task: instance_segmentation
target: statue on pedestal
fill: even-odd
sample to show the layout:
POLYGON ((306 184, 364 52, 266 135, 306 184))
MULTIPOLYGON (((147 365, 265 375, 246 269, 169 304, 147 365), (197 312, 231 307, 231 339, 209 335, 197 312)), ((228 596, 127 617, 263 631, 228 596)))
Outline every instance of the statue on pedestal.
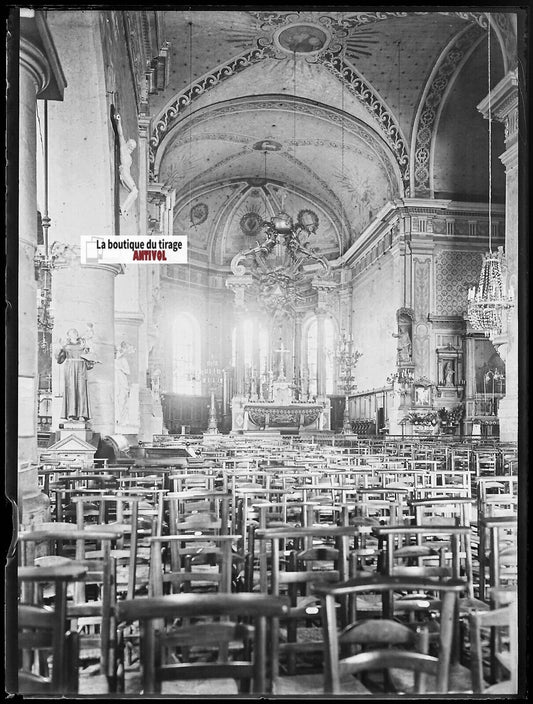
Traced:
POLYGON ((412 348, 411 337, 409 331, 409 324, 405 322, 399 322, 398 333, 393 333, 393 337, 398 338, 397 348, 398 354, 398 363, 406 362, 410 362, 412 358, 412 348))
POLYGON ((64 365, 64 388, 62 418, 79 421, 86 421, 90 419, 90 412, 87 383, 87 371, 93 368, 95 364, 99 362, 90 356, 88 347, 85 339, 80 337, 78 331, 74 328, 67 330, 67 340, 64 344, 59 340, 61 347, 56 357, 57 362, 64 365))

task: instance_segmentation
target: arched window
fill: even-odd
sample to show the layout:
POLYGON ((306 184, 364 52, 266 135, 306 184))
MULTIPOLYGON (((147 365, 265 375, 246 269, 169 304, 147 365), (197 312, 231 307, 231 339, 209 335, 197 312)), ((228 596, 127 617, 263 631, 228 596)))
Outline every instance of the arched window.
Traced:
MULTIPOLYGON (((312 317, 308 323, 305 338, 305 348, 304 357, 306 361, 306 374, 309 380, 309 396, 316 396, 318 392, 317 381, 317 372, 318 322, 317 317, 312 317)), ((335 379, 335 360, 334 356, 335 342, 335 327, 331 318, 325 318, 324 323, 324 334, 321 352, 324 362, 324 371, 325 393, 330 394, 334 393, 335 379)))
POLYGON ((335 389, 335 327, 332 318, 326 318, 324 322, 324 346, 325 368, 325 388, 326 394, 333 394, 335 389))
POLYGON ((199 326, 194 317, 187 313, 179 313, 174 320, 173 333, 173 389, 174 393, 190 395, 201 395, 201 379, 200 370, 201 366, 200 353, 200 333, 199 326))
MULTIPOLYGON (((243 355, 243 362, 245 370, 251 368, 254 360, 254 351, 253 347, 254 337, 254 323, 253 319, 248 318, 243 321, 243 341, 242 345, 243 355)), ((257 342, 259 349, 259 370, 256 370, 261 373, 268 367, 269 345, 269 338, 268 331, 263 325, 259 324, 257 328, 257 342)), ((233 327, 232 334, 232 366, 236 367, 236 340, 237 330, 233 327)))

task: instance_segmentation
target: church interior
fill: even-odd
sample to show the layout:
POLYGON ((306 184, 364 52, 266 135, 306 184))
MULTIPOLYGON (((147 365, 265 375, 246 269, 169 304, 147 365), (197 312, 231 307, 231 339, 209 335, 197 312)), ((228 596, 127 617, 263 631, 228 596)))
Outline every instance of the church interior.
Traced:
POLYGON ((524 494, 523 414, 518 391, 523 376, 524 331, 525 37, 529 16, 524 8, 442 11, 391 6, 369 9, 288 9, 13 9, 7 34, 7 247, 9 306, 6 390, 19 412, 8 415, 6 487, 15 526, 7 565, 6 644, 6 690, 27 697, 334 698, 428 694, 470 697, 521 695, 525 685, 520 567, 524 532, 518 525, 524 494))

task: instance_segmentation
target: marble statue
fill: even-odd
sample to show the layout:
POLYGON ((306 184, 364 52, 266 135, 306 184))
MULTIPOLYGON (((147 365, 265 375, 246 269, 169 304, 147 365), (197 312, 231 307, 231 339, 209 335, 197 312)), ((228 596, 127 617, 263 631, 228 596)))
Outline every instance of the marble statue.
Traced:
POLYGON ((411 362, 412 349, 411 338, 409 332, 409 327, 407 323, 399 323, 399 333, 393 333, 393 337, 398 338, 397 348, 398 352, 398 362, 411 362))
POLYGON ((454 385, 454 376, 455 372, 454 371, 453 366, 450 362, 446 362, 443 369, 443 374, 444 382, 445 386, 449 387, 454 385))
POLYGON ((127 424, 128 418, 128 404, 130 393, 130 375, 131 371, 127 356, 135 350, 127 342, 122 341, 115 353, 115 420, 117 424, 122 425, 127 424))

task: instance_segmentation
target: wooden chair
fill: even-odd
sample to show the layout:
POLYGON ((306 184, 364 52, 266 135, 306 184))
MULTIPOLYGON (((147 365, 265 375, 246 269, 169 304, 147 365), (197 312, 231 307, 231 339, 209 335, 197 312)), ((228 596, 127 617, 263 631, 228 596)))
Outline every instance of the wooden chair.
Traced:
MULTIPOLYGON (((361 532, 369 531, 370 527, 317 525, 310 527, 279 529, 275 528, 257 531, 256 536, 261 543, 260 580, 261 592, 279 596, 288 596, 290 600, 290 609, 281 621, 274 620, 272 638, 279 641, 280 660, 273 664, 273 676, 276 690, 280 682, 281 665, 291 678, 293 691, 301 690, 301 686, 309 686, 306 674, 316 668, 324 647, 321 630, 321 606, 311 590, 316 584, 343 581, 349 576, 350 550, 358 548, 358 538, 361 532)), ((290 685, 288 678, 284 684, 290 685)))
MULTIPOLYGON (((80 530, 74 524, 67 530, 60 528, 19 533, 19 540, 23 547, 21 553, 26 565, 33 564, 35 557, 35 546, 39 543, 52 543, 58 540, 62 546, 73 542, 76 547, 75 559, 71 560, 59 554, 36 559, 59 562, 73 569, 84 568, 83 576, 76 580, 73 586, 74 596, 73 601, 67 604, 67 616, 70 620, 72 629, 83 629, 79 636, 80 656, 84 652, 99 659, 101 674, 109 678, 109 687, 115 686, 110 676, 113 670, 114 650, 116 587, 116 567, 114 559, 111 555, 112 546, 122 535, 120 529, 108 526, 103 530, 90 529, 80 530), (101 556, 97 558, 86 558, 86 550, 101 550, 101 556), (91 585, 96 586, 98 593, 89 598, 88 589, 91 585)), ((45 569, 44 565, 37 569, 45 569)))
POLYGON ((274 617, 279 618, 287 612, 286 600, 258 594, 181 594, 121 601, 117 607, 119 622, 139 621, 141 637, 142 694, 161 693, 165 681, 189 680, 185 688, 170 690, 175 694, 189 695, 205 679, 220 679, 219 690, 224 695, 224 685, 230 685, 229 692, 235 695, 241 693, 267 694, 272 690, 268 669, 275 655, 276 644, 273 640, 268 648, 267 627, 274 617), (154 624, 166 623, 168 627, 155 629, 154 624))
POLYGON ((67 584, 83 577, 88 569, 82 566, 67 564, 48 567, 20 567, 18 571, 19 582, 37 584, 54 583, 54 605, 52 609, 41 604, 20 603, 18 607, 18 648, 21 653, 18 677, 20 694, 52 694, 59 695, 78 692, 78 633, 69 630, 67 615, 67 584), (42 656, 43 652, 51 652, 51 677, 47 665, 42 670, 43 662, 47 662, 42 656))
MULTIPOLYGON (((342 692, 342 681, 348 673, 358 673, 368 670, 412 669, 435 677, 434 683, 427 688, 432 691, 446 694, 449 690, 456 599, 464 588, 464 584, 457 580, 443 580, 435 581, 424 578, 383 577, 376 575, 368 578, 358 578, 331 586, 316 586, 314 591, 322 600, 325 650, 325 666, 324 693, 338 694, 342 692), (407 591, 423 592, 436 589, 442 595, 437 607, 440 626, 436 655, 400 649, 408 645, 415 645, 422 650, 428 650, 428 639, 424 628, 418 630, 418 637, 411 640, 404 629, 392 619, 391 603, 395 595, 407 591), (374 623, 358 621, 357 596, 381 594, 384 621, 380 626, 379 619, 374 623), (341 606, 347 599, 353 603, 348 609, 352 616, 352 622, 342 629, 339 623, 339 614, 347 610, 341 606), (377 644, 381 647, 352 654, 353 648, 377 644), (399 647, 393 648, 383 648, 384 641, 399 647)), ((417 692, 424 692, 427 685, 425 677, 416 677, 415 682, 417 692)), ((384 682, 389 686, 394 680, 391 672, 384 682)))
POLYGON ((472 612, 469 617, 471 651, 470 656, 472 679, 473 692, 489 695, 504 694, 512 695, 518 693, 518 641, 517 602, 514 598, 509 604, 488 611, 472 612), (486 633, 490 629, 490 646, 488 679, 491 684, 487 685, 485 681, 484 656, 482 645, 482 632, 486 633))
POLYGON ((232 570, 234 562, 232 547, 241 537, 237 535, 215 535, 204 532, 201 526, 193 526, 191 532, 165 536, 155 536, 150 538, 151 550, 149 595, 153 597, 175 592, 213 590, 229 594, 232 590, 232 570))
POLYGON ((518 578, 518 523, 516 515, 502 515, 491 517, 484 517, 479 522, 480 541, 479 556, 479 582, 480 598, 485 601, 489 600, 490 589, 498 588, 504 585, 516 585, 518 578))

